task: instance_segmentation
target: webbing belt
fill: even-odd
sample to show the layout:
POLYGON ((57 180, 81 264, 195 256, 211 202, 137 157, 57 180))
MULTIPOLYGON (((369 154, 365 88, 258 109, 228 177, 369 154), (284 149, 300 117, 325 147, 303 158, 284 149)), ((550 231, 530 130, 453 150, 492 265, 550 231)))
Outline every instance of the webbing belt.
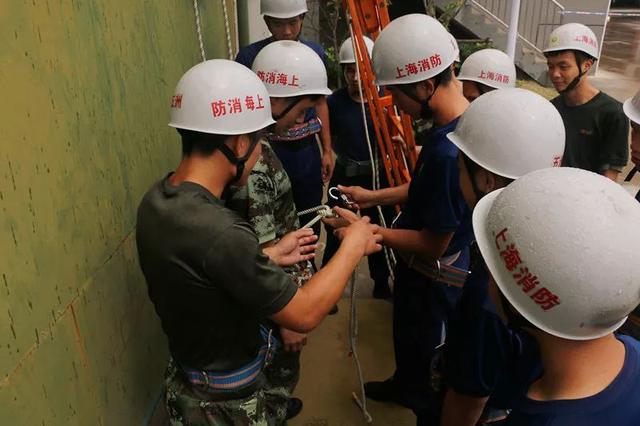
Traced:
POLYGON ((400 251, 400 256, 410 268, 435 281, 448 285, 461 288, 464 284, 470 272, 467 270, 455 267, 439 260, 431 264, 430 264, 419 259, 414 255, 407 255, 401 252, 400 251))
POLYGON ((277 346, 277 341, 272 335, 272 331, 261 325, 260 332, 265 344, 261 346, 257 355, 251 362, 231 372, 215 372, 192 369, 183 365, 180 366, 190 383, 197 385, 204 385, 216 390, 230 390, 239 388, 250 384, 254 382, 264 367, 271 361, 274 351, 277 346))
POLYGON ((269 142, 281 142, 296 141, 318 133, 322 130, 322 122, 318 118, 314 118, 299 126, 294 127, 288 130, 283 134, 275 135, 277 134, 269 135, 269 142))

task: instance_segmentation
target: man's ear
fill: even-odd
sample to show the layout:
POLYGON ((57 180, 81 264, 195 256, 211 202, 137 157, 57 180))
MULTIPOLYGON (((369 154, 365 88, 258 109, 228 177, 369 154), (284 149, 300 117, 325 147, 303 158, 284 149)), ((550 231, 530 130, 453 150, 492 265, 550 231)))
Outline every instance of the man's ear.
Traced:
POLYGON ((433 79, 429 79, 427 80, 421 81, 414 84, 416 94, 421 101, 424 102, 432 96, 435 90, 435 85, 433 79))
POLYGON ((242 157, 245 153, 248 148, 248 138, 244 137, 246 135, 231 135, 226 139, 225 144, 229 147, 236 157, 242 157))
POLYGON ((478 189, 487 194, 497 189, 498 183, 495 175, 487 170, 481 168, 476 171, 476 176, 478 189))
POLYGON ((594 59, 590 58, 589 58, 582 63, 582 71, 584 74, 588 73, 590 69, 591 69, 595 62, 594 59))

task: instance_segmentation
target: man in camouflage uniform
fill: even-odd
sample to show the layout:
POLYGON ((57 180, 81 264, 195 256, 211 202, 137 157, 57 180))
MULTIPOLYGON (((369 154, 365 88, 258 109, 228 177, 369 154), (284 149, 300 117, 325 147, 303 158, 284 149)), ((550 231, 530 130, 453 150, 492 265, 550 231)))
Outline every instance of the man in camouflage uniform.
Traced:
MULTIPOLYGON (((234 188, 227 205, 247 219, 252 226, 262 247, 267 247, 280 239, 286 234, 299 228, 300 226, 294 202, 291 183, 280 161, 267 140, 262 140, 262 154, 251 172, 246 186, 234 188)), ((306 336, 280 327, 279 341, 285 343, 277 351, 272 362, 264 371, 275 393, 287 392, 291 395, 299 379, 299 364, 300 351, 296 350, 306 343, 306 336)), ((313 271, 310 261, 304 262, 283 268, 299 287, 311 278, 313 271)))
MULTIPOLYGON (((290 391, 285 386, 272 386, 267 379, 257 392, 243 398, 227 398, 221 401, 211 401, 211 394, 204 389, 201 393, 184 383, 180 376, 180 370, 171 359, 166 372, 165 380, 166 388, 166 404, 171 425, 176 426, 201 425, 214 426, 242 425, 263 426, 282 425, 285 421, 287 403, 290 397, 290 391)), ((270 367, 266 367, 265 372, 266 377, 270 367)))

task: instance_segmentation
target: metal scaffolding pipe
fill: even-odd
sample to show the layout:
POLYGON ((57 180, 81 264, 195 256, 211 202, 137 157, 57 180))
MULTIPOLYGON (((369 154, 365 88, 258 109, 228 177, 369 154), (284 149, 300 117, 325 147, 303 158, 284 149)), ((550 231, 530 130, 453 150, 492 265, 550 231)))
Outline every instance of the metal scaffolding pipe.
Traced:
POLYGON ((515 52, 518 34, 518 28, 520 9, 520 0, 511 0, 510 14, 509 29, 508 27, 507 41, 506 52, 508 56, 515 60, 515 52))

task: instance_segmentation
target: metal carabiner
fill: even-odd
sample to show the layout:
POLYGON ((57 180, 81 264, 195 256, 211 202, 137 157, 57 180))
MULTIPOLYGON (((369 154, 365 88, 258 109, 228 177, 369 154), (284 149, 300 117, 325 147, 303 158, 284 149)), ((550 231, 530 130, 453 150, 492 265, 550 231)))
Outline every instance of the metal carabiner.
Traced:
POLYGON ((345 194, 336 187, 332 187, 328 189, 328 194, 332 199, 337 200, 341 207, 343 207, 352 210, 356 210, 355 203, 345 194), (337 195, 333 193, 337 193, 337 195))

